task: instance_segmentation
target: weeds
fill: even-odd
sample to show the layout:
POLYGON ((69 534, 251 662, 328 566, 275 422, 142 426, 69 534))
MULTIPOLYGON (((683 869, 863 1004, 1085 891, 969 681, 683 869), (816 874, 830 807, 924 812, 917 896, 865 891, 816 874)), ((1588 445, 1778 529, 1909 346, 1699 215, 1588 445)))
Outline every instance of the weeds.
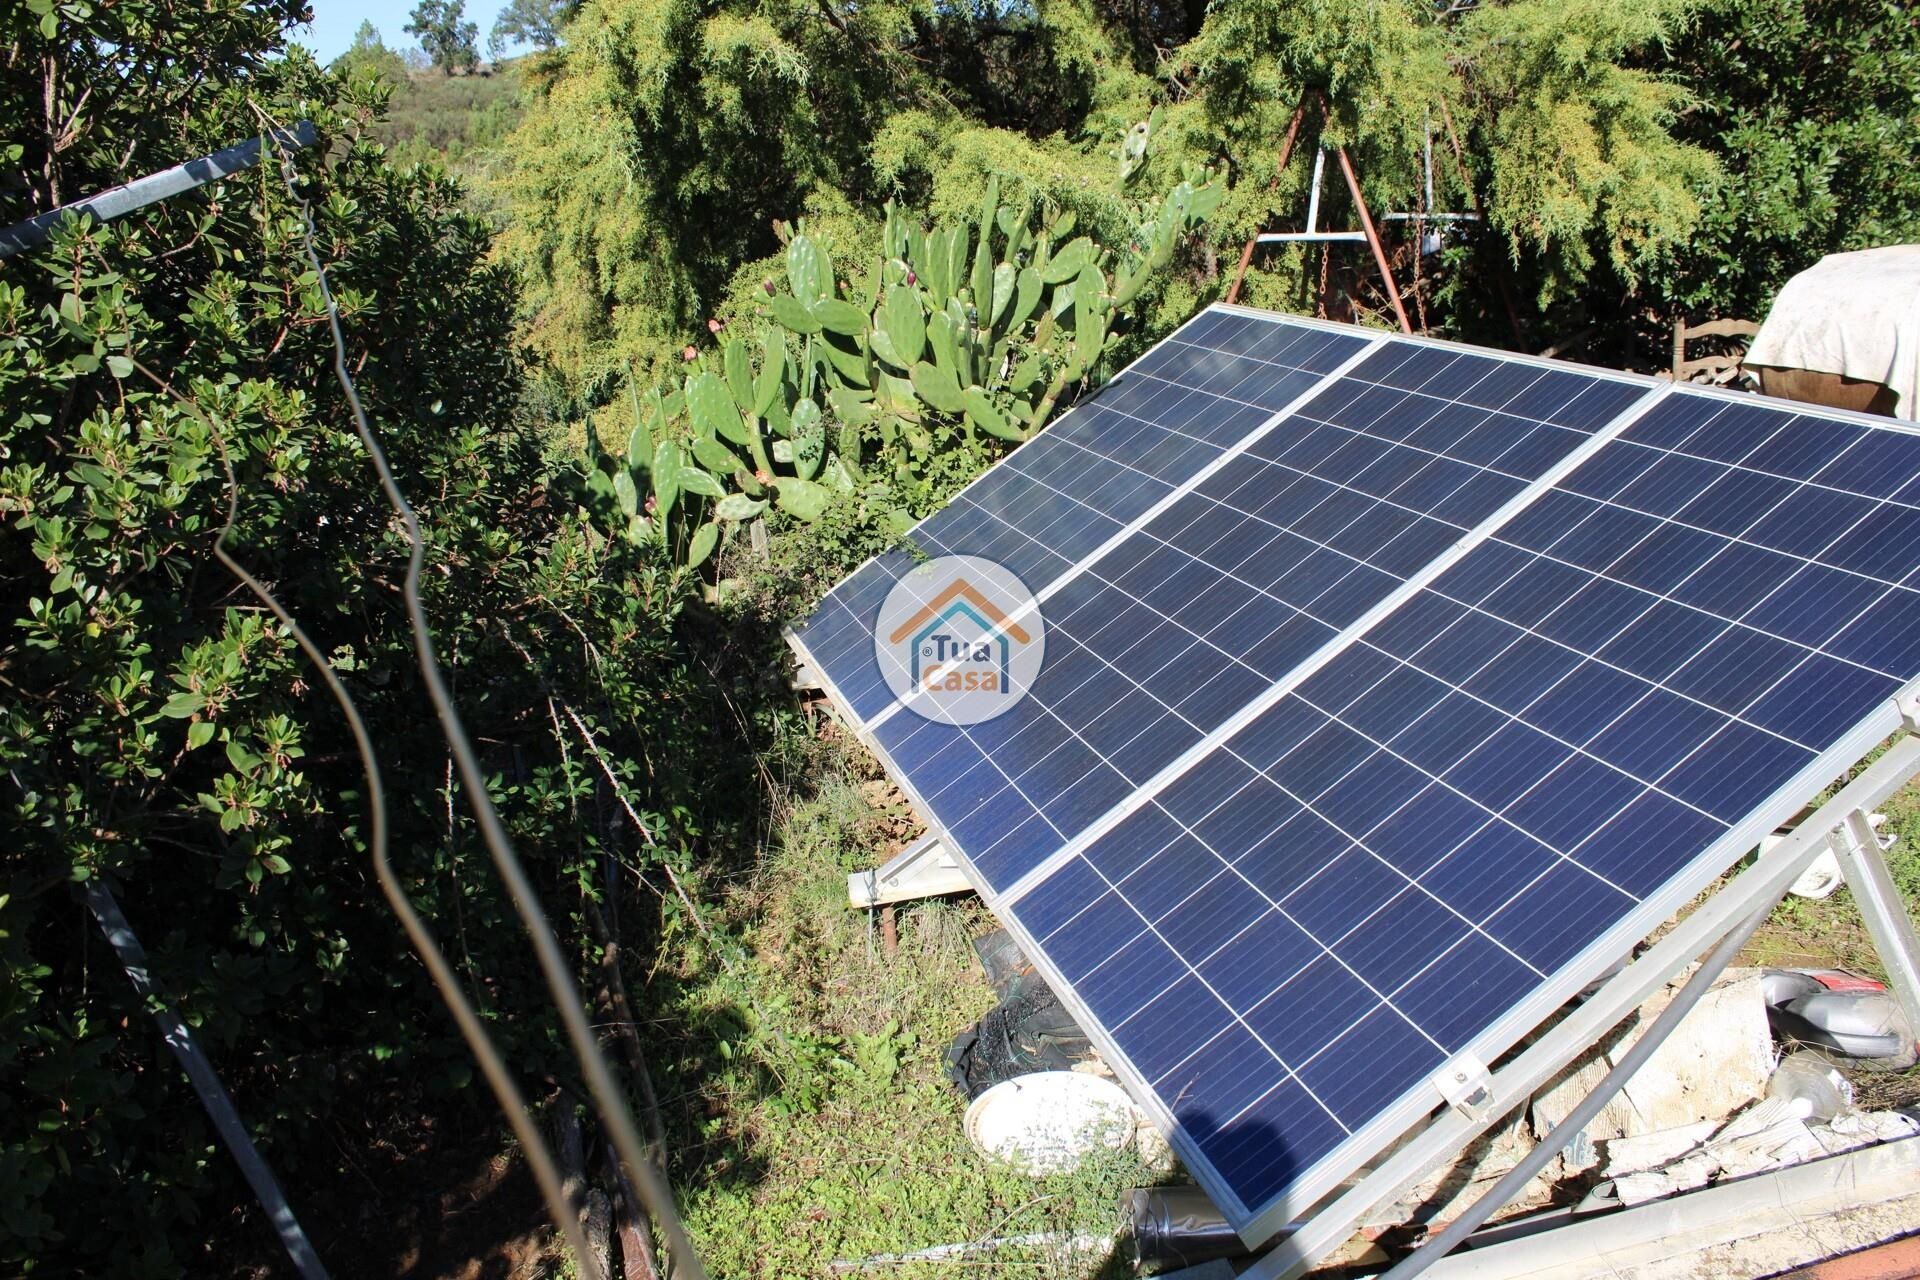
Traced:
POLYGON ((976 1275, 983 1266, 1020 1276, 1070 1277, 1104 1275, 1112 1249, 1064 1244, 1074 1236, 1112 1238, 1122 1191, 1151 1177, 1130 1152, 1089 1161, 1075 1174, 1036 1179, 985 1164, 963 1134, 964 1103, 943 1079, 942 1066, 948 1042, 995 1003, 971 952, 970 939, 993 923, 976 901, 934 900, 901 906, 896 955, 885 957, 869 916, 847 906, 845 876, 887 858, 902 842, 900 818, 868 760, 851 749, 826 746, 809 763, 811 793, 794 796, 761 863, 734 894, 732 925, 752 949, 759 1004, 784 1031, 784 1044, 743 1018, 722 974, 690 980, 683 999, 715 1035, 713 1060, 683 1078, 696 1080, 708 1159, 688 1195, 689 1225, 712 1274, 731 1277, 825 1276, 831 1263, 1010 1236, 1047 1237, 1045 1241, 970 1256, 886 1266, 886 1273, 976 1275))

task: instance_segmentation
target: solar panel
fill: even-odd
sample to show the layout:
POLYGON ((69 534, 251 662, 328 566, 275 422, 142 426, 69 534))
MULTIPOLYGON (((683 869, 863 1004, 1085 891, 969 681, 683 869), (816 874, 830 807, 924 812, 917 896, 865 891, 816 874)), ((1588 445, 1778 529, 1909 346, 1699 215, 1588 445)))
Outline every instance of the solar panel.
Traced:
MULTIPOLYGON (((1538 365, 1519 370, 1488 356, 1389 345, 1334 379, 1292 411, 1264 412, 1258 425, 1163 501, 1125 535, 1035 590, 1047 625, 1047 663, 1027 697, 1009 714, 984 724, 955 727, 883 706, 866 725, 991 890, 1005 890, 1400 585, 1411 573, 1588 439, 1593 430, 1646 393, 1638 384, 1538 365)), ((914 539, 932 550, 994 556, 942 528, 914 539)), ((824 661, 831 679, 841 666, 871 665, 871 620, 841 660, 824 661)), ((1120 390, 1156 381, 1156 354, 1118 381, 1120 390)), ((1296 325, 1257 321, 1294 346, 1296 325)))
POLYGON ((1280 331, 1246 316, 1207 310, 1183 327, 1097 395, 1083 402, 964 489, 945 508, 913 528, 905 548, 872 560, 832 591, 798 634, 844 704, 861 720, 886 712, 894 698, 871 660, 873 617, 893 584, 923 555, 972 554, 1003 563, 1038 593, 1161 502, 1286 405, 1368 344, 1360 335, 1295 325, 1280 331))
POLYGON ((1404 339, 1376 339, 1041 591, 1047 663, 1026 700, 1001 719, 958 727, 883 708, 865 718, 877 747, 966 861, 981 888, 1234 1224, 1252 1241, 1268 1236, 1438 1104, 1433 1073, 1464 1055, 1491 1062, 1899 722, 1890 700, 1920 668, 1920 436, 1893 426, 1404 339))

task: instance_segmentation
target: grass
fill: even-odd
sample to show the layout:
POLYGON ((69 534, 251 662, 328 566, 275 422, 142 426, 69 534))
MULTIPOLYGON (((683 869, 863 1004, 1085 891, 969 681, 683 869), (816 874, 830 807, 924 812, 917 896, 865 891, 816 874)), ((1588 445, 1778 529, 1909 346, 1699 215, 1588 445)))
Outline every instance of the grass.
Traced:
MULTIPOLYGON (((1029 1233, 1111 1235, 1117 1226, 1122 1191, 1156 1180, 1131 1152, 1088 1163, 1074 1174, 1037 1179, 983 1162, 963 1133, 964 1103, 941 1073, 948 1043, 995 1003, 971 951, 970 938, 993 927, 992 918, 972 899, 906 903, 898 914, 898 953, 887 958, 875 922, 846 904, 845 876, 888 857, 908 829, 903 806, 860 755, 829 751, 809 795, 788 808, 758 867, 730 895, 731 927, 750 947, 741 976, 698 959, 683 992, 682 1016, 712 1036, 676 1065, 690 1092, 667 1106, 669 1121, 697 1129, 700 1165, 685 1185, 689 1226, 711 1274, 733 1278, 826 1275, 832 1262, 1029 1233)), ((888 1273, 978 1275, 983 1267, 1008 1275, 1063 1277, 1106 1275, 1111 1251, 1025 1247, 960 1258, 885 1266, 888 1273)))
MULTIPOLYGON (((1742 959, 1748 963, 1780 967, 1844 967, 1885 980, 1886 972, 1847 887, 1842 887, 1823 900, 1786 897, 1749 945, 1742 959)), ((1891 877, 1902 895, 1911 918, 1920 926, 1920 784, 1909 784, 1880 807, 1887 820, 1882 832, 1896 837, 1885 856, 1891 877)))

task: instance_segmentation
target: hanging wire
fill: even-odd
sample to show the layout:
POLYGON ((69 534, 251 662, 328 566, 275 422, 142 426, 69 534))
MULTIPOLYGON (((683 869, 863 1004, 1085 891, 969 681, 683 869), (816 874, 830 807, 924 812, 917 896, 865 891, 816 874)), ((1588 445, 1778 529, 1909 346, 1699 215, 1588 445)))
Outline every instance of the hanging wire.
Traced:
POLYGON ((238 487, 226 441, 210 413, 137 360, 134 367, 206 427, 217 448, 227 484, 227 518, 212 547, 216 557, 284 625, 325 684, 349 725, 366 779, 369 816, 368 840, 377 882, 491 1087, 526 1157, 549 1212, 590 1280, 602 1280, 596 1261, 590 1259, 586 1237, 562 1187, 561 1177, 516 1083, 460 985, 437 942, 413 906, 391 867, 386 799, 382 773, 363 717, 329 661, 277 597, 226 550, 237 517, 238 487))
MULTIPOLYGON (((705 1272, 692 1248, 665 1177, 646 1156, 644 1143, 586 1016, 584 1003, 558 942, 488 792, 485 776, 448 691, 436 654, 420 592, 426 545, 415 513, 402 492, 370 424, 347 366, 346 343, 328 278, 315 246, 317 235, 309 204, 298 194, 291 155, 278 147, 282 182, 299 213, 304 252, 315 275, 334 348, 334 369, 390 507, 402 522, 409 544, 409 563, 402 590, 422 677, 454 757, 481 835, 534 948, 535 955, 594 1104, 621 1161, 650 1214, 660 1223, 677 1265, 688 1280, 704 1280, 705 1272)), ((579 1245, 574 1245, 583 1267, 598 1271, 579 1245)), ((265 124, 277 124, 257 103, 249 103, 265 124)), ((578 1228, 561 1222, 571 1241, 578 1228)))

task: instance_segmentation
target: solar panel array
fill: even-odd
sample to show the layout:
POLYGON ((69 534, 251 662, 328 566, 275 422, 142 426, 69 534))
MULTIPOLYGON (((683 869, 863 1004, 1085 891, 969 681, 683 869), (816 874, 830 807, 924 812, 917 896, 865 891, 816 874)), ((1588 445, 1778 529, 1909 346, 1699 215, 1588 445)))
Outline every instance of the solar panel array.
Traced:
POLYGON ((875 560, 832 595, 798 638, 884 756, 1235 1225, 1252 1240, 1270 1234, 1440 1101, 1430 1077, 1460 1053, 1491 1061, 1897 723, 1890 700, 1920 668, 1920 436, 1898 428, 1584 370, 1214 308, 1199 317, 914 533, 926 550, 993 556, 1027 576, 1047 623, 1047 663, 1024 702, 1002 718, 960 727, 923 719, 874 689, 871 615, 907 557, 875 560))

